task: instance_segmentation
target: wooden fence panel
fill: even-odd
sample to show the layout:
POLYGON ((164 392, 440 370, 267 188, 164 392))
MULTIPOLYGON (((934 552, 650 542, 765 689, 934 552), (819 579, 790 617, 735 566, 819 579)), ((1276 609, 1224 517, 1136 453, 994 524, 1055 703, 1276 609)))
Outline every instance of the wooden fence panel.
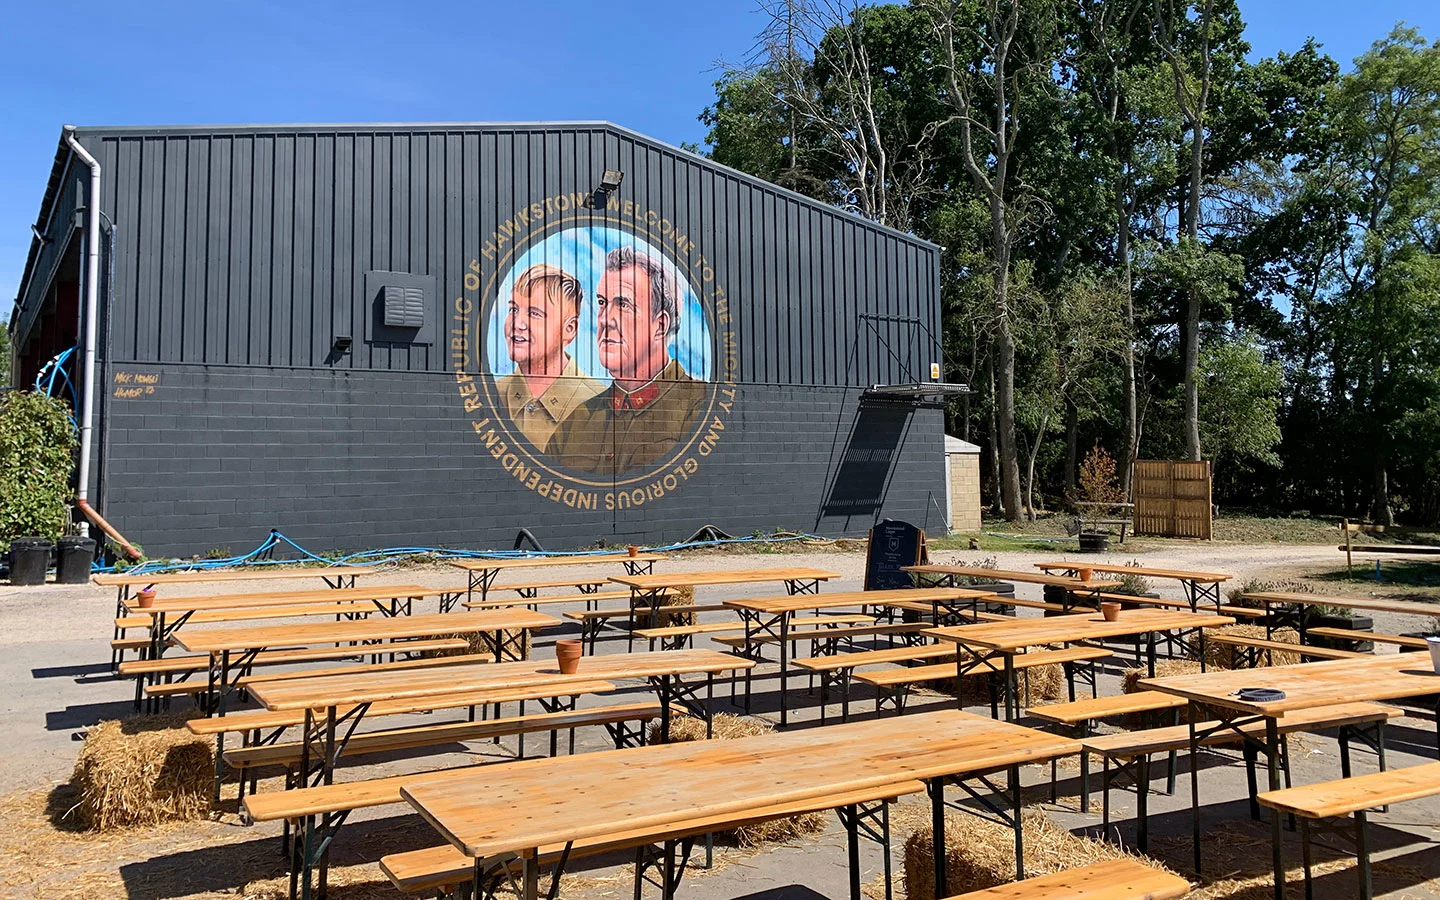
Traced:
POLYGON ((1211 472, 1210 462, 1137 460, 1135 464, 1134 485, 1134 525, 1136 534, 1175 537, 1195 538, 1209 540, 1213 536, 1211 472))

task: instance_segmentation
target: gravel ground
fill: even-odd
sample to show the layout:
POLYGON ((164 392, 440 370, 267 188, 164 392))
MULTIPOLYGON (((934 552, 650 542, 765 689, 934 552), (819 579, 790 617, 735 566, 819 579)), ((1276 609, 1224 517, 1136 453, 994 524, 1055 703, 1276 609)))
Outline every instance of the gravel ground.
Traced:
MULTIPOLYGON (((0 889, 5 896, 142 898, 271 896, 252 882, 283 875, 274 826, 240 827, 231 813, 216 820, 99 837, 54 831, 44 806, 60 804, 84 727, 128 713, 132 688, 109 677, 107 659, 114 594, 109 588, 48 586, 29 589, 0 588, 0 674, 13 688, 0 704, 0 724, 9 746, 0 779, 0 889)), ((681 895, 699 900, 740 897, 797 898, 846 896, 844 835, 832 818, 826 833, 787 845, 747 851, 718 847, 714 869, 688 874, 681 895)), ((1244 766, 1207 759, 1202 784, 1209 877, 1234 876, 1205 886, 1200 897, 1267 898, 1268 828, 1246 815, 1244 766)), ((1377 896, 1440 898, 1435 879, 1440 875, 1440 800, 1402 804, 1375 818, 1377 896)), ((1142 555, 1144 565, 1232 572, 1237 580, 1337 563, 1334 549, 1315 546, 1247 546, 1215 543, 1168 547, 1142 555)), ((436 841, 427 825, 397 808, 357 815, 343 830, 335 846, 335 882, 375 882, 378 855, 436 841)), ((842 576, 826 590, 859 588, 865 564, 861 553, 820 550, 782 553, 693 552, 660 565, 665 572, 802 565, 826 569, 842 576)), ((1151 798, 1152 850, 1180 871, 1189 868, 1188 799, 1182 770, 1180 796, 1151 798)), ((397 757, 344 770, 347 779, 438 767, 510 755, 515 743, 456 746, 439 755, 397 757)), ((1062 767, 1059 804, 1048 803, 1048 770, 1026 770, 1033 801, 1065 827, 1096 829, 1100 816, 1076 811, 1074 769, 1062 767)), ((629 869, 607 859, 586 863, 565 887, 564 897, 629 896, 629 869)), ((1390 766, 1413 764, 1436 758, 1432 717, 1402 719, 1391 727, 1390 766)), ((1337 777, 1337 746, 1330 736, 1306 736, 1293 751, 1296 784, 1337 777)), ((447 565, 394 568, 371 582, 463 585, 463 574, 447 565)), ((970 560, 993 555, 1001 568, 1029 569, 1037 560, 1065 558, 1064 552, 937 552, 936 561, 970 560)), ((1317 884, 1317 897, 1354 896, 1354 871, 1333 863, 1317 884)), ((910 825, 924 818, 913 799, 895 810, 896 881, 901 882, 900 846, 910 825)), ((1117 790, 1113 796, 1118 838, 1132 841, 1133 794, 1117 790)), ((389 886, 372 884, 335 887, 332 900, 399 897, 389 886)), ((772 720, 776 686, 772 665, 758 681, 755 709, 772 720)), ((273 582, 235 582, 185 590, 186 594, 276 590, 273 582)), ((791 727, 806 727, 818 713, 798 678, 790 687, 801 708, 791 727)), ((1425 623, 1414 618, 1376 614, 1376 631, 1414 630, 1425 623)), ((701 588, 701 603, 755 594, 755 588, 701 588)), ((868 844, 862 852, 867 881, 879 876, 882 855, 868 844)), ((542 634, 535 653, 549 656, 551 641, 574 631, 567 625, 542 634)), ((645 696, 641 684, 630 684, 613 697, 586 702, 623 702, 645 696)), ((581 733, 581 750, 604 749, 603 735, 581 733)), ((624 639, 611 632, 599 652, 624 652, 624 639)), ((1101 678, 1101 694, 1119 692, 1113 672, 1101 678)), ((1126 562, 1135 557, 1119 551, 1091 561, 1126 562)), ((911 709, 954 701, 920 696, 911 709)), ((1178 585, 1154 584, 1164 596, 1179 597, 1178 585)), ((1290 835, 1286 858, 1298 864, 1299 848, 1290 835)), ((1018 596, 1039 598, 1038 586, 1020 586, 1018 596)), ((853 708, 866 713, 872 704, 862 695, 853 708)), ((1369 772, 1374 762, 1365 757, 1356 770, 1369 772)), ((723 785, 697 785, 697 791, 723 790, 723 785)), ((531 753, 546 742, 532 737, 531 753)), ((866 892, 882 897, 876 881, 866 892)))

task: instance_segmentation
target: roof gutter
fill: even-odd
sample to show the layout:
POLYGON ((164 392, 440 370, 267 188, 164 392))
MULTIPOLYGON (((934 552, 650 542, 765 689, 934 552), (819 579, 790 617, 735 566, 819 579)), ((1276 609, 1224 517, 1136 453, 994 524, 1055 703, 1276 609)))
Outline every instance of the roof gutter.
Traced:
POLYGON ((98 338, 97 320, 99 288, 101 165, 78 141, 73 124, 63 128, 66 143, 79 159, 90 168, 90 179, 86 202, 85 249, 85 300, 81 325, 84 343, 82 369, 82 391, 79 414, 80 452, 77 491, 77 502, 83 510, 87 507, 93 450, 93 429, 95 386, 95 363, 98 338))

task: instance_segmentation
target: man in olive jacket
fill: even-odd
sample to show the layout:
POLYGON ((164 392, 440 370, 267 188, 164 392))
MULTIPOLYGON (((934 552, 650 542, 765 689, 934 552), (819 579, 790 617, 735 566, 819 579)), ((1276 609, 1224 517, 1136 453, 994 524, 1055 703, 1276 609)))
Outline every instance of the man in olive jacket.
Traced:
POLYGON ((557 428, 546 453, 572 469, 615 476, 656 464, 693 431, 705 407, 709 385, 692 377, 669 353, 669 342, 679 329, 684 293, 674 267, 644 252, 627 246, 610 252, 595 297, 598 357, 613 378, 610 388, 580 405, 557 428))

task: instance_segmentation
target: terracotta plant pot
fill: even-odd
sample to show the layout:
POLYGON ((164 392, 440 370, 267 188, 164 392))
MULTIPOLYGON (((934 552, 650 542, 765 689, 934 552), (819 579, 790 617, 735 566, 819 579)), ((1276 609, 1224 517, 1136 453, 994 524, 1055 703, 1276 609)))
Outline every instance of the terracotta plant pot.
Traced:
POLYGON ((579 640, 568 639, 556 641, 556 656, 560 672, 567 675, 574 674, 578 671, 580 660, 583 654, 583 642, 579 640))
POLYGON ((1120 603, 1116 602, 1102 602, 1100 606, 1102 615, 1105 621, 1112 622, 1117 621, 1121 612, 1122 607, 1120 603))
POLYGON ((1076 571, 1076 579, 1082 582, 1089 582, 1093 575, 1093 570, 1089 568, 1078 568, 1076 571))
POLYGON ((627 545, 627 552, 629 557, 633 558, 637 556, 640 549, 637 545, 627 545))
POLYGON ((136 596, 139 608, 144 609, 151 607, 156 597, 156 591, 149 589, 137 591, 136 596))

